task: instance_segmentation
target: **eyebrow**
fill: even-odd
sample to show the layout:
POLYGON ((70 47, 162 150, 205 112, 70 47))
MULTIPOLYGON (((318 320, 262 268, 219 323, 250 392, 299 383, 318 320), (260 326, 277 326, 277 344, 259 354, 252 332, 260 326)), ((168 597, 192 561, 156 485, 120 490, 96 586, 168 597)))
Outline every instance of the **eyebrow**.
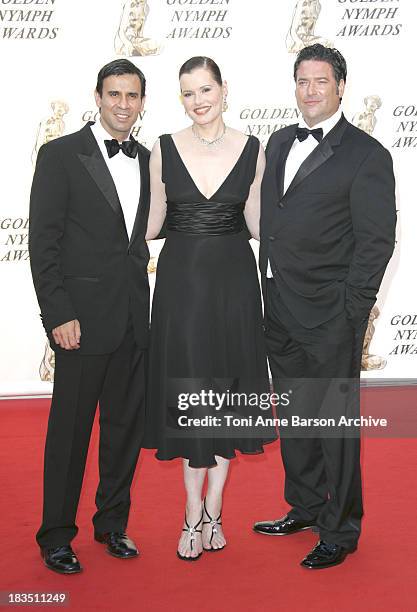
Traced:
MULTIPOLYGON (((210 87, 213 85, 211 84, 205 84, 195 89, 201 89, 205 87, 210 87)), ((187 92, 192 92, 196 90, 188 89, 181 89, 182 93, 187 92)))
POLYGON ((301 81, 312 80, 329 80, 329 77, 325 76, 310 77, 304 76, 306 77, 297 77, 297 82, 301 81))
MULTIPOLYGON (((111 89, 106 93, 121 93, 121 91, 116 89, 111 89)), ((128 90, 127 95, 139 95, 139 92, 135 91, 129 91, 128 90)))

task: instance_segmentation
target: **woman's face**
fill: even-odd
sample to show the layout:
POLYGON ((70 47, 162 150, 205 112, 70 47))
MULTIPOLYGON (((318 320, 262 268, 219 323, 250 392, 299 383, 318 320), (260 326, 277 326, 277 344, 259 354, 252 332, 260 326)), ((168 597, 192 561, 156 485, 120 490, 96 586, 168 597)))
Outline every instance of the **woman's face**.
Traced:
POLYGON ((180 79, 181 94, 185 110, 192 121, 199 125, 205 125, 212 122, 222 114, 223 98, 226 94, 225 85, 221 86, 215 81, 213 75, 209 70, 202 68, 198 68, 189 73, 183 74, 180 79))

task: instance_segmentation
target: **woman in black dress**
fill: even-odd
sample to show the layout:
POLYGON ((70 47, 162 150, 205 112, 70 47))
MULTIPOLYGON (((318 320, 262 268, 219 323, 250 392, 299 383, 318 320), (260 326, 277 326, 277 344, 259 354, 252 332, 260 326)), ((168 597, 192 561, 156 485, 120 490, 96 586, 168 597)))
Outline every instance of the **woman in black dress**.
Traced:
POLYGON ((177 553, 183 560, 197 560, 203 550, 220 551, 226 543, 221 524, 222 493, 230 461, 236 449, 244 453, 262 453, 262 443, 273 440, 275 436, 271 429, 247 427, 251 418, 272 416, 264 406, 238 406, 227 400, 232 392, 259 395, 268 391, 268 377, 263 336, 261 304, 256 265, 245 224, 253 237, 259 239, 260 185, 265 164, 264 151, 257 139, 225 126, 222 115, 226 108, 227 86, 222 80, 219 68, 211 58, 195 57, 187 61, 180 69, 181 98, 187 114, 193 122, 191 126, 173 135, 162 135, 153 148, 150 164, 151 180, 151 206, 146 239, 157 237, 166 217, 167 237, 159 258, 152 313, 149 374, 149 395, 145 447, 157 449, 156 457, 162 461, 182 456, 187 499, 185 519, 177 553), (202 426, 203 421, 186 421, 191 418, 215 418, 202 426), (207 475, 207 496, 202 503, 202 489, 207 475), (190 393, 200 398, 191 402, 190 393))

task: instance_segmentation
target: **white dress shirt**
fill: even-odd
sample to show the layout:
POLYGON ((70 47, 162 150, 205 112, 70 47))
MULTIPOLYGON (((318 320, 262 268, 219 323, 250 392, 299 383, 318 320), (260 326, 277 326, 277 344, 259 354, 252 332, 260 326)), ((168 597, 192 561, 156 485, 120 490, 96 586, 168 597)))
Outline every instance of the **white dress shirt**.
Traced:
MULTIPOLYGON (((319 144, 317 140, 311 134, 302 142, 296 138, 291 148, 286 161, 284 179, 284 195, 287 190, 301 165, 305 160, 319 144)), ((302 128, 315 129, 322 128, 323 132, 323 138, 330 132, 340 119, 342 115, 342 111, 340 107, 337 112, 327 119, 322 122, 315 125, 311 128, 306 124, 303 117, 297 125, 302 128)), ((268 259, 267 277, 270 278, 273 276, 269 260, 268 259)))
POLYGON ((132 233, 138 207, 140 195, 140 171, 138 159, 126 156, 121 150, 111 158, 109 158, 104 141, 114 138, 105 130, 100 121, 97 121, 91 128, 114 182, 123 212, 126 227, 129 239, 132 233))

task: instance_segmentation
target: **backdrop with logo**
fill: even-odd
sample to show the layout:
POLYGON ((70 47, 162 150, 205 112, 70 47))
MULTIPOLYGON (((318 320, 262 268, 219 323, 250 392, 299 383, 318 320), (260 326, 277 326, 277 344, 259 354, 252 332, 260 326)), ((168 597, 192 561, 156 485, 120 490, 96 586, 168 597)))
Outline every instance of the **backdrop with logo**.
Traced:
MULTIPOLYGON (((98 68, 116 57, 128 57, 145 72, 148 87, 146 106, 134 131, 141 142, 150 148, 160 133, 177 131, 188 124, 179 100, 178 69, 192 55, 209 55, 218 62, 229 87, 226 123, 260 139, 265 146, 271 132, 297 121, 299 114, 295 104, 292 72, 296 51, 316 41, 339 48, 348 61, 348 79, 342 107, 348 119, 381 141, 393 156, 397 183, 398 218, 397 247, 384 279, 372 321, 365 347, 363 376, 381 382, 415 378, 417 358, 417 301, 413 275, 417 258, 417 210, 414 200, 417 136, 417 96, 409 66, 414 27, 417 22, 417 4, 412 0, 290 0, 283 2, 267 0, 114 0, 104 3, 99 0, 0 0, 0 47, 3 60, 1 115, 2 121, 0 227, 1 335, 0 396, 50 394, 54 355, 48 351, 30 275, 28 248, 28 201, 37 151, 44 142, 74 131, 98 116, 93 94, 98 68)), ((162 242, 151 243, 150 282, 153 287, 156 261, 162 242)))

